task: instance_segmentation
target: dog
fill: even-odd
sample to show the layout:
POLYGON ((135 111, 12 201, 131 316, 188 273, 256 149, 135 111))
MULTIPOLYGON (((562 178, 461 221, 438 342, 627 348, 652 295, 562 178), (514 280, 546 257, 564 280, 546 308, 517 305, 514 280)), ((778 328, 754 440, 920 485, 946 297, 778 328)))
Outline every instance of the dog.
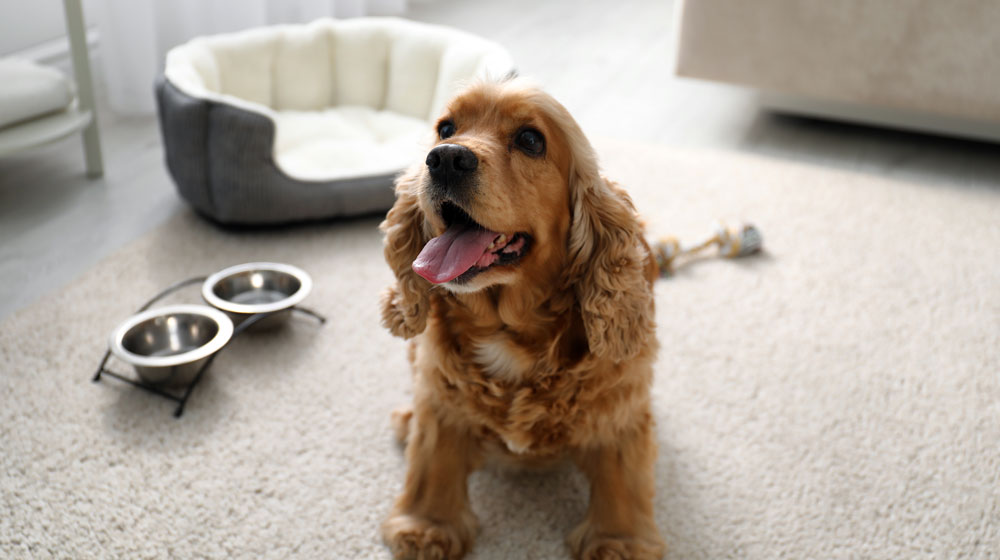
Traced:
POLYGON ((659 273, 632 201, 623 189, 601 175, 593 148, 569 112, 551 96, 518 78, 472 84, 450 101, 436 125, 437 140, 423 160, 395 181, 396 201, 382 224, 385 257, 396 278, 381 299, 382 323, 395 335, 408 340, 414 387, 413 407, 393 413, 397 436, 404 442, 408 469, 403 490, 382 527, 382 536, 396 559, 459 559, 471 548, 478 523, 468 503, 467 480, 469 473, 492 461, 533 466, 571 459, 590 480, 590 500, 587 515, 566 539, 574 558, 656 559, 666 551, 653 515, 655 444, 654 423, 650 410, 650 388, 658 345, 655 335, 653 284, 659 273))

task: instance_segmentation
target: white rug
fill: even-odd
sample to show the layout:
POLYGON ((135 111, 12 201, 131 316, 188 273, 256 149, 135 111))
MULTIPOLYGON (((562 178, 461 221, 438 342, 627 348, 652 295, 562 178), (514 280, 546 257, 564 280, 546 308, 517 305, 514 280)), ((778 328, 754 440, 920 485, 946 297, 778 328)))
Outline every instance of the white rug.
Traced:
MULTIPOLYGON (((657 286, 658 335, 662 345, 654 393, 659 442, 657 520, 675 558, 993 558, 1000 547, 1000 187, 914 184, 769 159, 603 142, 598 146, 608 173, 628 185, 654 236, 670 233, 692 241, 709 232, 713 218, 751 217, 764 231, 768 253, 751 260, 698 262, 657 286)), ((377 219, 265 232, 225 232, 186 213, 116 254, 58 293, 0 323, 0 558, 388 558, 377 530, 404 478, 404 459, 391 438, 388 411, 408 399, 409 381, 403 344, 378 325, 377 295, 392 279, 383 261, 377 219), (325 327, 301 316, 279 333, 240 336, 219 356, 180 419, 172 418, 172 404, 111 379, 90 383, 111 329, 151 295, 172 282, 250 260, 274 260, 298 265, 312 274, 317 286, 304 304, 330 317, 325 327)), ((483 525, 471 559, 567 558, 563 537, 584 514, 586 481, 568 469, 546 474, 477 473, 471 480, 472 503, 483 525)), ((182 291, 170 300, 198 302, 197 289, 182 291)))

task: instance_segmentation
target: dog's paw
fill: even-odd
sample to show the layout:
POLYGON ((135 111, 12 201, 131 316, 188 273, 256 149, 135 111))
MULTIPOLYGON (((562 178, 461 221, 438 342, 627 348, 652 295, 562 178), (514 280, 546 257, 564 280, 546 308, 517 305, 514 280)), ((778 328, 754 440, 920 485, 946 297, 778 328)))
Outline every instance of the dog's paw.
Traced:
POLYGON ((648 536, 636 535, 605 535, 593 530, 589 523, 585 522, 575 529, 567 540, 574 558, 580 560, 660 560, 666 552, 666 546, 658 534, 654 533, 648 536))
POLYGON ((398 287, 392 286, 383 292, 381 299, 381 309, 382 325, 394 335, 405 339, 409 339, 419 334, 424 330, 426 321, 425 315, 416 307, 406 305, 398 287))
POLYGON ((453 524, 438 523, 425 518, 406 514, 397 514, 390 517, 383 523, 382 529, 383 537, 396 560, 455 560, 463 557, 471 546, 476 528, 475 519, 469 511, 460 522, 453 524))
POLYGON ((410 432, 413 415, 413 409, 412 405, 405 405, 397 408, 391 412, 390 418, 390 422, 394 432, 397 443, 404 445, 407 441, 410 432))

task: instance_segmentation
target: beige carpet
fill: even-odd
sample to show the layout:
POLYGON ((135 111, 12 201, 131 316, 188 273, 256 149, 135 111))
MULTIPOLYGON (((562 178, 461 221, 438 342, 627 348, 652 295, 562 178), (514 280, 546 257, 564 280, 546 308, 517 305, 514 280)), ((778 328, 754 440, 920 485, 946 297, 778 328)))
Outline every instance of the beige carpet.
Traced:
MULTIPOLYGON (((654 395, 659 437, 657 519, 675 558, 993 558, 1000 545, 1000 186, 912 184, 845 171, 738 155, 691 152, 604 142, 598 146, 610 174, 627 183, 655 235, 673 233, 695 240, 716 217, 750 217, 763 229, 769 253, 749 261, 698 263, 657 285, 658 336, 662 344, 654 395)), ((376 529, 401 485, 405 464, 389 433, 388 411, 408 398, 409 382, 403 344, 378 326, 377 294, 390 281, 374 220, 252 233, 224 232, 185 213, 105 261, 66 289, 0 323, 0 558, 386 558, 376 529), (325 327, 300 317, 279 333, 241 336, 220 355, 180 420, 172 418, 172 404, 110 380, 90 383, 110 330, 151 294, 177 280, 251 260, 277 260, 302 266, 317 280, 307 305, 330 317, 325 327)), ((473 506, 483 524, 472 559, 566 558, 563 537, 583 515, 586 481, 570 469, 546 474, 477 473, 470 481, 473 506)), ((198 301, 196 289, 179 293, 172 301, 198 301)))

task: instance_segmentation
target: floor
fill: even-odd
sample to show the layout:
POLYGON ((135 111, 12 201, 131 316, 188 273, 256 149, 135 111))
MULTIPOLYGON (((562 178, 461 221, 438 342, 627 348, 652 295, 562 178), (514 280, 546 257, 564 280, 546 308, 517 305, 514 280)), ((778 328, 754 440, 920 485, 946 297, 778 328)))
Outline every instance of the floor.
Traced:
MULTIPOLYGON (((675 78, 671 74, 673 1, 619 0, 612 4, 573 0, 528 1, 524 0, 411 0, 409 18, 459 27, 502 43, 511 51, 523 75, 532 77, 565 104, 589 134, 664 144, 681 148, 729 150, 802 161, 932 184, 966 185, 972 188, 1000 188, 1000 159, 996 145, 892 131, 771 114, 757 110, 753 94, 725 86, 675 78)), ((107 255, 183 209, 166 172, 155 117, 116 117, 104 107, 99 116, 107 174, 100 180, 84 178, 81 142, 74 138, 0 160, 0 315, 0 319, 66 284, 107 255)))

